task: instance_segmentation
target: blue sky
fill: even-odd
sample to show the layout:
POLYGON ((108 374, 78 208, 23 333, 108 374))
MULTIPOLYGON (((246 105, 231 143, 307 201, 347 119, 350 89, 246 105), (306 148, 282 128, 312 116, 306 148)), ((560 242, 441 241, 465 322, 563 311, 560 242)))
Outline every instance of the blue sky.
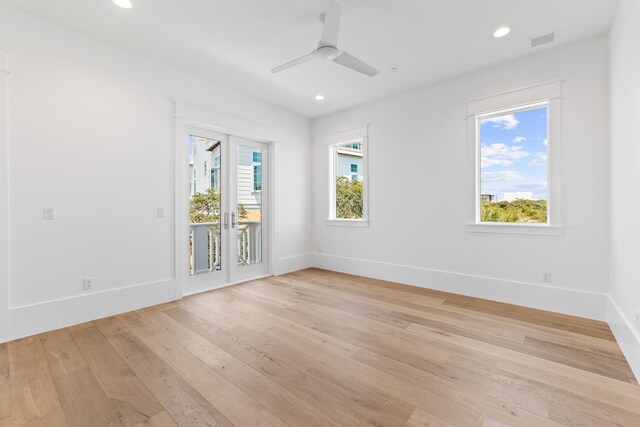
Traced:
POLYGON ((480 129, 481 159, 481 193, 497 195, 498 200, 503 200, 505 192, 533 192, 533 199, 547 199, 547 107, 542 107, 531 110, 481 120, 480 129))

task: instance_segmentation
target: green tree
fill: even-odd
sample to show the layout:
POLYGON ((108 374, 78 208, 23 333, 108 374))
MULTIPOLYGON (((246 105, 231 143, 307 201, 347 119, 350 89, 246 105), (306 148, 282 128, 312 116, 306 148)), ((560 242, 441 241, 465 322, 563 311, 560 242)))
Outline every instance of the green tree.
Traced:
MULTIPOLYGON (((209 189, 204 193, 196 193, 191 197, 190 204, 190 223, 220 222, 220 193, 213 189, 209 189)), ((239 219, 245 219, 248 217, 248 213, 243 204, 237 204, 237 211, 239 219)))
POLYGON ((361 219, 363 216, 363 189, 362 182, 358 180, 352 181, 346 177, 342 176, 336 178, 336 218, 353 219, 361 219))
POLYGON ((511 202, 503 201, 492 203, 483 202, 481 206, 481 222, 487 222, 527 223, 547 223, 547 200, 531 200, 519 199, 511 202))

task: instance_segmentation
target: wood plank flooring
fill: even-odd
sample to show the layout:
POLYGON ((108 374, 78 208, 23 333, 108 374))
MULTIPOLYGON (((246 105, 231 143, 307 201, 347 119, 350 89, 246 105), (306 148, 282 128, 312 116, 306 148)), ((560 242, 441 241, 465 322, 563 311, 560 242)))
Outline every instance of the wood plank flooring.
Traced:
POLYGON ((0 345, 0 426, 361 426, 640 426, 640 388, 606 323, 316 269, 310 269, 273 278, 263 279, 190 297, 177 301, 0 345))

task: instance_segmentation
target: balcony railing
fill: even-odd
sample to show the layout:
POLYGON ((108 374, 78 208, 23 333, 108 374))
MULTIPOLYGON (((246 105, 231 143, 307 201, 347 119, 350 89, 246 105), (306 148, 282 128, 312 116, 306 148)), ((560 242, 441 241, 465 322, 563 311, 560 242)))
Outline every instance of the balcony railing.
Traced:
MULTIPOLYGON (((222 266, 221 241, 221 235, 220 222, 210 222, 206 223, 190 223, 190 274, 195 275, 220 270, 222 266)), ((236 260, 238 265, 247 265, 262 262, 262 238, 261 221, 239 221, 236 229, 237 249, 237 256, 236 260)))

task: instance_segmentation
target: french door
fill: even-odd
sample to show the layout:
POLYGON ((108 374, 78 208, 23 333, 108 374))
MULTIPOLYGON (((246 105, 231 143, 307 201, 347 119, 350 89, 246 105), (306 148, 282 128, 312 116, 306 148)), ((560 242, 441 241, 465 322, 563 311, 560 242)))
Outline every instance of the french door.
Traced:
POLYGON ((269 269, 268 221, 269 217, 268 194, 268 145, 264 143, 211 131, 193 128, 189 130, 188 140, 185 149, 188 153, 189 175, 187 197, 182 198, 188 206, 188 275, 184 293, 192 293, 266 275, 269 269))

